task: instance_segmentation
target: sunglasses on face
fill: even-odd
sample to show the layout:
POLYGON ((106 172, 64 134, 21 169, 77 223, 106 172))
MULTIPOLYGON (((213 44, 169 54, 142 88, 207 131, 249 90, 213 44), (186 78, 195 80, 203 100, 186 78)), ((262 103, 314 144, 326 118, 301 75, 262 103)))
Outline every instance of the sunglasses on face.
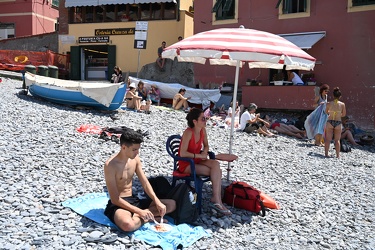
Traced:
POLYGON ((201 117, 201 121, 205 122, 205 121, 209 120, 205 117, 201 117))

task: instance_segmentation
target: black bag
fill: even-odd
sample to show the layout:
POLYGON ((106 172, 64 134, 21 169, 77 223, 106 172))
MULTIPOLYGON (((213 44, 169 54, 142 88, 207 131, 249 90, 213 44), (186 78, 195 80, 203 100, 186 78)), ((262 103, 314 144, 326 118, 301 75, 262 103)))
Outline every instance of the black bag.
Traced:
POLYGON ((176 201, 176 210, 168 215, 175 219, 175 224, 187 223, 191 223, 197 220, 199 215, 198 209, 196 205, 196 194, 194 189, 185 183, 180 183, 173 188, 169 193, 167 197, 176 201))
POLYGON ((156 177, 152 177, 148 179, 156 195, 159 199, 166 199, 168 194, 172 189, 172 187, 168 180, 164 177, 163 176, 160 176, 156 177))
POLYGON ((349 143, 345 140, 344 139, 340 139, 340 151, 343 152, 351 152, 351 147, 349 143))

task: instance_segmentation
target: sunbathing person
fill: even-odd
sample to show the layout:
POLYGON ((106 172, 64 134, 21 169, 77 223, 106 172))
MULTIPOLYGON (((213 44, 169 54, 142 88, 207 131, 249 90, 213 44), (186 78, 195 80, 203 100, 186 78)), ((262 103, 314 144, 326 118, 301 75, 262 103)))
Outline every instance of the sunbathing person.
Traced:
POLYGON ((138 155, 143 138, 141 134, 130 129, 121 135, 120 140, 120 151, 115 155, 106 161, 104 168, 104 175, 106 184, 110 198, 104 212, 107 217, 122 230, 128 232, 136 230, 143 224, 149 221, 153 221, 155 217, 162 217, 166 214, 175 210, 176 204, 174 200, 168 199, 159 200, 143 171, 141 161, 138 155), (145 192, 151 198, 139 200, 132 192, 132 181, 134 174, 136 174, 145 192))
POLYGON ((172 108, 176 110, 178 110, 183 106, 185 111, 188 111, 189 106, 187 101, 192 98, 190 97, 184 97, 185 93, 186 93, 186 89, 182 88, 179 91, 173 98, 172 108))
POLYGON ((266 125, 267 127, 276 131, 281 134, 285 134, 291 136, 301 139, 303 139, 305 136, 306 138, 306 132, 302 130, 300 130, 296 127, 293 125, 289 125, 282 122, 276 121, 278 120, 273 120, 267 115, 265 115, 264 118, 265 121, 267 121, 266 125))
MULTIPOLYGON (((240 110, 240 108, 238 102, 236 102, 236 108, 234 116, 234 128, 238 128, 239 126, 240 110)), ((227 126, 231 126, 232 112, 232 107, 233 103, 231 101, 230 107, 228 109, 227 117, 225 118, 225 122, 227 126)))
POLYGON ((134 109, 138 111, 140 110, 141 105, 141 101, 142 97, 138 96, 136 92, 136 86, 134 82, 131 82, 129 86, 129 91, 127 91, 125 96, 127 108, 134 109))
MULTIPOLYGON (((220 168, 220 163, 216 160, 208 159, 208 155, 209 149, 206 128, 206 118, 202 109, 192 108, 186 116, 188 127, 184 132, 181 139, 180 147, 178 152, 179 156, 194 159, 196 172, 197 175, 210 176, 212 184, 211 208, 225 215, 231 215, 231 211, 226 208, 222 202, 221 195, 221 184, 222 172, 220 168)), ((191 173, 191 171, 189 162, 183 161, 179 161, 179 166, 178 170, 182 173, 191 173)))
POLYGON ((150 99, 151 103, 156 103, 158 107, 159 106, 160 106, 161 95, 160 94, 160 90, 159 90, 157 85, 152 83, 151 88, 148 93, 148 98, 150 99))
POLYGON ((355 146, 359 146, 359 145, 355 140, 353 135, 352 128, 348 125, 349 117, 347 116, 343 116, 341 120, 342 120, 342 128, 341 139, 345 139, 349 141, 349 143, 350 143, 355 146))
POLYGON ((247 110, 241 115, 240 122, 240 130, 245 131, 243 132, 251 133, 255 131, 259 132, 258 133, 268 137, 272 137, 276 135, 272 133, 267 129, 267 123, 269 126, 268 122, 260 118, 260 114, 255 114, 256 108, 257 110, 257 105, 253 103, 250 103, 248 110, 247 110))

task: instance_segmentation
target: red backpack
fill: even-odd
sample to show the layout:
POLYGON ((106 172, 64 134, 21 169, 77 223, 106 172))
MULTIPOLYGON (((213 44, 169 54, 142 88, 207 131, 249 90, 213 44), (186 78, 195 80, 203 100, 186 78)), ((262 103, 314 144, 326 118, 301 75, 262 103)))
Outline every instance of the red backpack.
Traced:
POLYGON ((224 196, 223 201, 230 206, 243 209, 259 214, 260 211, 262 211, 262 216, 265 216, 265 208, 261 199, 260 198, 260 191, 255 188, 244 182, 239 182, 235 181, 225 188, 224 196))

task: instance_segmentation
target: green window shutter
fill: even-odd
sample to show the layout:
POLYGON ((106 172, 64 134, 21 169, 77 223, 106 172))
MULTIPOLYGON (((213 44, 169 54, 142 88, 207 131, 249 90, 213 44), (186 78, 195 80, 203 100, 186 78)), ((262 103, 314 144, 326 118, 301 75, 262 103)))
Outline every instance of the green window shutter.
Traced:
POLYGON ((229 11, 232 5, 233 0, 226 0, 225 5, 224 3, 223 11, 227 12, 228 11, 229 11))
POLYGON ((71 66, 70 71, 70 78, 73 80, 81 80, 80 71, 81 73, 80 56, 80 47, 78 46, 71 46, 70 49, 70 62, 71 66))
POLYGON ((222 4, 222 1, 224 0, 217 0, 217 1, 214 6, 212 10, 212 12, 217 12, 219 8, 222 4))
MULTIPOLYGON (((109 45, 108 48, 108 69, 107 80, 110 80, 112 75, 114 72, 114 68, 116 65, 116 46, 114 45, 109 45)), ((120 68, 122 68, 121 66, 120 68)), ((123 73, 124 75, 124 72, 123 73)))

